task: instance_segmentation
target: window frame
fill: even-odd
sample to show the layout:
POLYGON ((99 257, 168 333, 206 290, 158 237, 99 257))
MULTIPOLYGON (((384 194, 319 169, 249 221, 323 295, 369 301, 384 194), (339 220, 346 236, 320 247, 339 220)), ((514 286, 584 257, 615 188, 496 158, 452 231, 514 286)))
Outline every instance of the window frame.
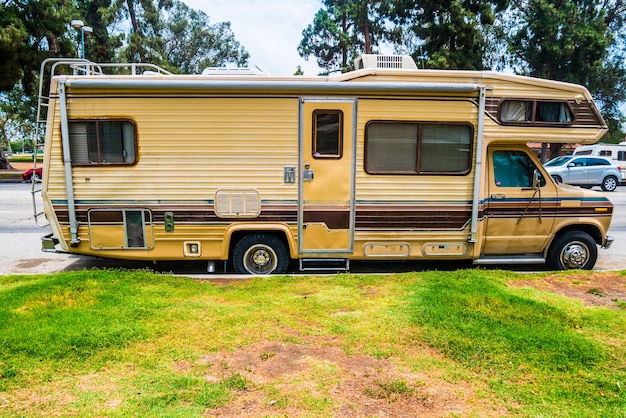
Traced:
POLYGON ((311 151, 313 159, 341 159, 343 156, 343 149, 344 137, 343 133, 344 129, 344 112, 339 109, 315 109, 312 114, 311 151), (317 121, 320 114, 328 115, 335 114, 339 116, 337 132, 338 136, 337 141, 338 154, 322 154, 318 152, 318 143, 317 139, 318 127, 317 121))
MULTIPOLYGON (((82 167, 127 166, 137 165, 139 159, 138 152, 138 144, 137 125, 135 121, 129 118, 89 118, 87 119, 72 119, 68 120, 70 150, 71 154, 72 166, 82 167), (132 128, 132 137, 133 157, 132 161, 124 162, 110 162, 103 161, 103 152, 101 132, 101 126, 109 122, 113 123, 130 124, 132 128), (71 128, 72 124, 84 124, 88 130, 91 123, 95 124, 96 139, 96 150, 92 150, 90 143, 90 139, 87 132, 86 142, 86 158, 89 162, 75 162, 75 148, 72 147, 71 128), (96 152, 98 157, 98 161, 91 161, 92 152, 96 152)), ((126 152, 128 148, 124 148, 124 138, 122 133, 121 142, 122 140, 122 151, 126 152)), ((122 159, 127 158, 123 154, 122 159)))
POLYGON ((573 125, 576 121, 576 115, 569 101, 564 99, 550 99, 528 98, 502 98, 498 104, 498 120, 502 125, 523 126, 528 126, 561 127, 573 125), (537 114, 537 107, 538 103, 555 103, 564 105, 567 109, 571 117, 571 120, 566 122, 552 121, 540 121, 536 120, 537 114), (502 108, 505 102, 526 102, 532 104, 530 120, 507 120, 502 118, 503 114, 502 108))
POLYGON ((473 124, 469 122, 452 122, 430 121, 400 120, 371 120, 366 123, 364 130, 364 150, 363 167, 365 172, 370 175, 390 175, 447 176, 466 176, 470 174, 474 165, 473 161, 475 141, 475 128, 473 124), (369 126, 372 124, 404 124, 417 125, 416 152, 416 164, 415 171, 389 171, 369 170, 368 163, 369 126), (422 142, 423 136, 422 134, 424 125, 436 125, 465 126, 469 128, 469 143, 467 144, 469 148, 468 159, 467 158, 468 165, 466 169, 462 171, 421 171, 422 142))

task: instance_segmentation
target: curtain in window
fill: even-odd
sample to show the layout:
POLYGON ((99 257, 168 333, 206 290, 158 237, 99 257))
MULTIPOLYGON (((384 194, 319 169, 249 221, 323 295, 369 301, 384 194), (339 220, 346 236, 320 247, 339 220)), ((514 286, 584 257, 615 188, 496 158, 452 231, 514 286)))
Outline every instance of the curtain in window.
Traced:
POLYGON ((418 125, 405 123, 370 123, 367 128, 366 172, 416 172, 417 168, 417 147, 418 125))
POLYGON ((469 170, 470 166, 470 154, 471 130, 469 126, 463 125, 447 125, 425 124, 422 127, 419 172, 465 172, 469 170))

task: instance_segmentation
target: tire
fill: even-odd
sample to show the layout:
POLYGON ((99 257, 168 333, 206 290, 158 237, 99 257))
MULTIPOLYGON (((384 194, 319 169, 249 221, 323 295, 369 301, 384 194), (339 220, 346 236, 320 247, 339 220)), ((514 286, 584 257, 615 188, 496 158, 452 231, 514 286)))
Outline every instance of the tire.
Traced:
POLYGON ((597 259, 597 244, 588 233, 581 231, 570 231, 554 239, 547 254, 546 263, 549 268, 553 270, 561 270, 578 269, 589 270, 593 268, 597 259))
POLYGON ((282 240, 274 235, 266 234, 251 234, 244 237, 236 244, 233 253, 233 266, 236 272, 246 274, 263 275, 272 274, 284 274, 287 270, 290 261, 289 252, 286 246, 282 240))
POLYGON ((554 182, 558 184, 563 182, 561 177, 557 175, 553 176, 552 175, 554 182))
POLYGON ((614 176, 607 176, 603 181, 601 185, 602 190, 605 191, 611 192, 615 191, 618 185, 618 179, 614 176))

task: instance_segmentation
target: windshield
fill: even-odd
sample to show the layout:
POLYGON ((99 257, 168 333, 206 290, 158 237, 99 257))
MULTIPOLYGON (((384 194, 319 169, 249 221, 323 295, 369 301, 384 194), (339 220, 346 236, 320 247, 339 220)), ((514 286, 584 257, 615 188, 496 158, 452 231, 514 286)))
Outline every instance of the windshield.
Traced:
POLYGON ((565 164, 573 158, 569 156, 562 156, 553 159, 543 165, 547 167, 550 166, 561 166, 565 164))

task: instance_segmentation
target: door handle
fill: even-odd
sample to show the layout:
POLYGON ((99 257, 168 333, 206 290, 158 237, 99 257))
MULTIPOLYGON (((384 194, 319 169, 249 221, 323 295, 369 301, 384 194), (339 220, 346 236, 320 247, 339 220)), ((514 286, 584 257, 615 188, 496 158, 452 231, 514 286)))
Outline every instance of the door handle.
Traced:
POLYGON ((305 168, 303 171, 303 181, 313 181, 314 179, 314 170, 312 169, 310 169, 310 165, 307 163, 306 165, 305 163, 305 168))
POLYGON ((505 199, 505 194, 501 193, 495 193, 491 194, 491 199, 505 199))

